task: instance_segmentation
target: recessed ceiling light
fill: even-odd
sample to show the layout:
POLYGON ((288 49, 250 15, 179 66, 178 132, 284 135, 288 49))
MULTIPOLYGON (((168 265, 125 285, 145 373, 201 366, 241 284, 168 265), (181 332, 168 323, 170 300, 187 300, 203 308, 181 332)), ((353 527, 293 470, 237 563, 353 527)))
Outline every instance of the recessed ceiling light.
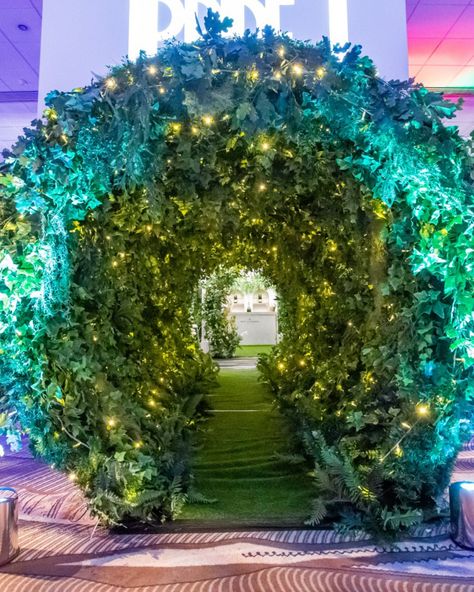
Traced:
POLYGON ((29 30, 29 27, 25 24, 20 23, 20 24, 17 25, 17 28, 21 31, 25 32, 25 31, 29 30))

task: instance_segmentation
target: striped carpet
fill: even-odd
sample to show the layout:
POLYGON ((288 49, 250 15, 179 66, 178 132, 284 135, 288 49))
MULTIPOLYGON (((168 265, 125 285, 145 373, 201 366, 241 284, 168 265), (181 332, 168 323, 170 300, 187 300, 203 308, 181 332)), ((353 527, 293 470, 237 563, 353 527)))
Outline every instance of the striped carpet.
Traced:
MULTIPOLYGON (((12 563, 0 569, 0 592, 208 592, 360 592, 474 592, 474 551, 461 550, 450 541, 446 525, 418 529, 410 539, 387 547, 379 547, 362 534, 343 536, 327 530, 270 530, 230 532, 135 534, 117 534, 94 528, 83 498, 69 480, 49 467, 34 460, 25 451, 2 458, 0 462, 0 483, 16 487, 20 493, 21 505, 20 539, 21 553, 12 563)), ((474 480, 474 439, 461 453, 453 480, 474 480)))

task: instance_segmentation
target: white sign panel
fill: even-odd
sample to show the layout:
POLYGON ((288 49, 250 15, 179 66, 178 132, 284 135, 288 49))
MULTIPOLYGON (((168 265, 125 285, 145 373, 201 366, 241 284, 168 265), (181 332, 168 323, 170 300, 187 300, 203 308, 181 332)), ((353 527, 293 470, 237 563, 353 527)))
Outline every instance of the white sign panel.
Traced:
POLYGON ((196 40, 196 15, 201 19, 209 8, 223 16, 233 18, 233 27, 228 33, 242 35, 246 29, 262 28, 268 24, 278 31, 283 30, 300 39, 319 39, 324 34, 328 35, 328 10, 332 11, 331 27, 340 42, 343 36, 347 41, 347 0, 130 0, 129 55, 132 59, 136 58, 141 49, 149 54, 154 54, 160 41, 174 37, 189 42, 196 40))
POLYGON ((329 36, 332 42, 344 44, 347 39, 363 45, 364 51, 374 59, 383 77, 404 78, 408 77, 408 68, 405 0, 122 0, 43 0, 42 37, 39 90, 39 114, 43 108, 43 99, 50 89, 66 90, 88 84, 95 74, 105 74, 108 66, 119 65, 126 54, 134 60, 142 49, 150 55, 154 55, 163 39, 171 37, 192 42, 197 38, 195 15, 202 21, 208 8, 235 19, 232 33, 242 34, 246 28, 253 30, 269 25, 278 30, 290 33, 296 39, 318 42, 324 36, 329 36))

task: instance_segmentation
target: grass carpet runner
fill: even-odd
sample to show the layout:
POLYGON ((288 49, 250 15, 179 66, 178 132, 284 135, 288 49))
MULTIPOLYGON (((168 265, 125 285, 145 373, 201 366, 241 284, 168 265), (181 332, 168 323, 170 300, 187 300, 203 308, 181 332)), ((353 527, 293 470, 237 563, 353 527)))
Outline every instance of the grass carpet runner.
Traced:
POLYGON ((262 354, 270 353, 272 349, 273 345, 242 345, 237 347, 235 354, 235 358, 246 357, 256 357, 262 354))
POLYGON ((218 388, 209 396, 212 412, 206 430, 200 437, 200 445, 194 467, 196 490, 208 498, 218 500, 212 504, 188 504, 179 520, 214 524, 219 521, 224 525, 302 525, 309 514, 313 489, 307 466, 301 465, 291 465, 275 457, 275 453, 288 454, 291 450, 292 439, 284 418, 273 408, 271 397, 264 386, 258 382, 258 372, 254 370, 221 369, 218 388))

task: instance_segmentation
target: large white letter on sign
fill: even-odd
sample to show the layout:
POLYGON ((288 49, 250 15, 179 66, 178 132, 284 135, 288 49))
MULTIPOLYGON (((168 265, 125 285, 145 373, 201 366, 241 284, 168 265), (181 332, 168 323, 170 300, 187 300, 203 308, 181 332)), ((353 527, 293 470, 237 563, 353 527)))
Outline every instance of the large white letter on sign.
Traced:
POLYGON ((157 0, 129 0, 129 31, 128 54, 129 58, 133 60, 137 58, 141 50, 151 55, 155 54, 157 50, 158 3, 157 0))
POLYGON ((344 45, 349 41, 348 20, 348 0, 329 0, 329 13, 330 35, 330 40, 333 45, 337 44, 344 45))
POLYGON ((234 21, 233 32, 242 35, 247 27, 245 20, 245 15, 246 9, 253 14, 257 27, 262 28, 266 25, 270 25, 278 31, 281 27, 281 6, 293 6, 296 0, 221 0, 222 7, 221 14, 231 17, 234 21))

